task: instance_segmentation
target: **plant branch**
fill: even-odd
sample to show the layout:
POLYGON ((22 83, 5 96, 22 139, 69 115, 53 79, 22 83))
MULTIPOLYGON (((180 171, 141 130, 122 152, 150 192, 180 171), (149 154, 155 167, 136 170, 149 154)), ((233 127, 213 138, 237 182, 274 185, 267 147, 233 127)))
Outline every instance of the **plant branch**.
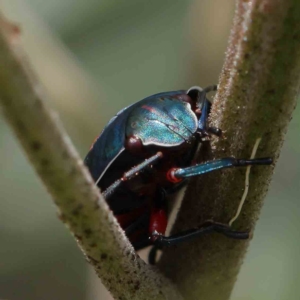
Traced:
POLYGON ((182 299, 171 284, 171 283, 152 268, 145 264, 134 251, 95 185, 83 163, 68 137, 60 125, 54 113, 47 108, 44 102, 45 96, 27 61, 18 43, 18 30, 9 30, 16 28, 0 16, 0 29, 0 102, 7 120, 13 129, 32 164, 53 198, 59 210, 59 217, 71 230, 88 261, 92 264, 100 278, 116 299, 182 299))
MULTIPOLYGON (((262 138, 256 157, 272 157, 277 161, 291 115, 296 105, 300 79, 300 2, 296 0, 261 0, 243 1, 237 1, 235 17, 225 61, 220 78, 219 87, 213 106, 211 116, 211 124, 223 129, 225 138, 212 140, 211 147, 205 144, 198 158, 203 160, 231 156, 242 158, 249 158, 256 139, 262 138)), ((176 283, 183 296, 187 299, 225 300, 229 298, 249 243, 249 241, 230 240, 215 233, 164 251, 158 267, 176 283)), ((226 223, 234 216, 244 189, 245 169, 232 169, 213 173, 191 181, 186 193, 172 232, 179 232, 186 229, 195 227, 208 219, 226 223)), ((251 169, 249 193, 241 214, 233 226, 236 230, 253 231, 274 169, 268 166, 255 167, 251 169)))

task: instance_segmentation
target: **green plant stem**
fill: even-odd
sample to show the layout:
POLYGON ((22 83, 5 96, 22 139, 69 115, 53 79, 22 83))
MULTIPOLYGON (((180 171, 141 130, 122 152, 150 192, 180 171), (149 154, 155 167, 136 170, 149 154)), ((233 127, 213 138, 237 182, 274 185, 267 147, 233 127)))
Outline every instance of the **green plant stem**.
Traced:
MULTIPOLYGON (((218 92, 215 98, 211 116, 211 125, 221 128, 224 132, 224 138, 212 140, 211 146, 205 145, 201 151, 198 158, 202 160, 231 156, 242 158, 249 158, 256 139, 262 138, 256 157, 273 157, 275 162, 278 158, 286 130, 296 103, 300 79, 300 0, 259 0, 245 1, 239 0, 236 5, 236 12, 226 57, 220 79, 218 92)), ((159 268, 174 281, 185 299, 225 300, 229 298, 249 243, 249 241, 231 240, 217 234, 211 234, 197 240, 167 249, 163 253, 159 268)), ((187 190, 173 229, 173 233, 197 226, 207 219, 228 223, 236 211, 244 189, 245 169, 232 169, 212 173, 191 181, 187 190)), ((273 166, 258 166, 251 169, 249 193, 241 215, 233 226, 235 230, 253 231, 273 173, 273 166)))
POLYGON ((182 299, 172 284, 152 268, 145 264, 134 251, 95 185, 83 163, 68 137, 59 123, 56 116, 44 103, 45 94, 34 75, 18 43, 19 38, 17 32, 13 33, 8 28, 15 28, 0 16, 0 44, 0 103, 6 118, 16 135, 31 163, 37 172, 58 207, 60 219, 66 224, 76 239, 86 258, 92 265, 102 281, 116 299, 182 299))

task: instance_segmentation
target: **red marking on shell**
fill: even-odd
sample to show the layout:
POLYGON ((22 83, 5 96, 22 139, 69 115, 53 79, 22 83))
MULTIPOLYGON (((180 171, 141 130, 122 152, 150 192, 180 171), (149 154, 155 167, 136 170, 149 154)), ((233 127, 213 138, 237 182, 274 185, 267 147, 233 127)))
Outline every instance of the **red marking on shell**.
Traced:
POLYGON ((89 150, 93 150, 92 149, 99 136, 97 136, 94 140, 92 144, 91 145, 89 150))
POLYGON ((156 113, 156 111, 153 107, 146 105, 144 105, 141 107, 153 113, 156 113))

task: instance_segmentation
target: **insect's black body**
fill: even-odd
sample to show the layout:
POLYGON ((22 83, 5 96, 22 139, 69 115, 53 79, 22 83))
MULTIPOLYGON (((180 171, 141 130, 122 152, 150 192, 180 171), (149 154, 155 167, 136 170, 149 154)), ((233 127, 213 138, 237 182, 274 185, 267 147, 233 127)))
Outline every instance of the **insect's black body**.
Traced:
POLYGON ((211 103, 206 99, 206 92, 211 91, 211 87, 203 90, 196 87, 186 91, 179 91, 157 94, 140 101, 123 110, 111 120, 96 141, 85 159, 85 163, 88 167, 94 179, 103 192, 104 196, 117 219, 135 248, 139 249, 154 243, 159 247, 163 245, 174 244, 209 231, 214 230, 235 238, 248 238, 248 233, 233 232, 228 226, 215 223, 208 223, 198 229, 186 232, 174 237, 164 237, 167 224, 167 203, 164 197, 178 190, 184 183, 183 179, 193 176, 200 175, 221 168, 254 164, 271 164, 271 159, 241 160, 226 158, 190 167, 196 151, 203 139, 212 133, 218 135, 222 132, 216 128, 209 128, 206 123, 211 103))
POLYGON ((152 146, 139 156, 134 155, 125 149, 110 167, 103 178, 99 183, 99 187, 104 191, 112 184, 119 179, 123 177, 124 170, 129 170, 134 166, 141 164, 146 158, 154 156, 157 152, 161 152, 164 157, 168 157, 168 159, 158 161, 139 172, 139 175, 129 180, 123 181, 121 186, 115 191, 111 197, 107 197, 107 202, 117 218, 135 248, 139 248, 147 245, 151 243, 149 236, 149 221, 153 207, 161 207, 164 211, 168 211, 167 202, 162 199, 162 192, 167 194, 175 190, 173 189, 181 183, 176 184, 169 181, 166 176, 167 171, 174 166, 182 167, 189 166, 196 150, 197 141, 195 139, 191 141, 195 146, 190 148, 190 144, 178 146, 174 149, 170 149, 159 146, 152 146), (136 224, 136 230, 132 230, 136 224))

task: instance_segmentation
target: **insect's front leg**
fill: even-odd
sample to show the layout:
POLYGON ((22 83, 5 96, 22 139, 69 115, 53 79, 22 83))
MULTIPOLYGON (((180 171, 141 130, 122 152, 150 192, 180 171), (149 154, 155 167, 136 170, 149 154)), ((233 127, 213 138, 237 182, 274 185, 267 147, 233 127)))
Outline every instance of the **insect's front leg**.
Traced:
POLYGON ((274 161, 270 158, 246 159, 237 159, 233 157, 228 157, 222 159, 210 161, 192 166, 184 168, 173 168, 168 171, 167 175, 167 179, 171 182, 176 183, 181 181, 182 179, 197 176, 214 171, 220 169, 235 167, 241 167, 253 165, 270 165, 274 161))

